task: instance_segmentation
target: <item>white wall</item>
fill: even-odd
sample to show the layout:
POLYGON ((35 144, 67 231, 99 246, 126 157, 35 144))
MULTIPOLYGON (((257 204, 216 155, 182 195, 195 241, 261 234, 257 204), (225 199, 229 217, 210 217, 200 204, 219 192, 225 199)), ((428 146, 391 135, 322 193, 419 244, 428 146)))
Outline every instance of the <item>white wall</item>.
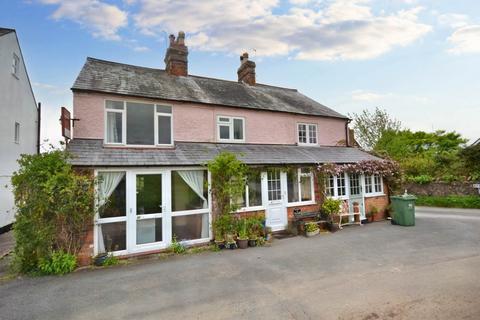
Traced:
POLYGON ((14 212, 13 196, 11 192, 10 179, 12 174, 18 167, 17 160, 21 154, 32 154, 36 152, 37 134, 37 112, 35 100, 30 85, 23 60, 15 33, 13 32, 0 36, 0 228, 12 222, 13 222, 14 212), (18 74, 18 79, 12 75, 12 68, 13 52, 20 58, 18 74), (20 139, 19 143, 15 143, 14 138, 15 122, 20 123, 20 139))

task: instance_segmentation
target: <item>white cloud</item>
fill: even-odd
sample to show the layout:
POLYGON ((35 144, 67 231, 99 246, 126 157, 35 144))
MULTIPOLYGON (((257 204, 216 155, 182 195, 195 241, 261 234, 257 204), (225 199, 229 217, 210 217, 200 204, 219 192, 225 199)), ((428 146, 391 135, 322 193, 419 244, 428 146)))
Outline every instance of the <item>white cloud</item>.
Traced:
POLYGON ((145 52, 151 50, 148 47, 144 46, 137 46, 132 49, 136 52, 145 52))
POLYGON ((57 20, 64 19, 72 20, 89 30, 94 36, 110 40, 119 40, 118 30, 128 24, 127 12, 121 10, 115 5, 108 4, 98 0, 39 0, 41 3, 49 5, 56 5, 58 6, 52 15, 52 18, 57 20))
POLYGON ((438 16, 438 21, 441 25, 445 25, 450 27, 453 28, 457 28, 465 26, 469 24, 469 18, 467 15, 454 13, 450 13, 446 14, 442 14, 438 16))
POLYGON ((312 60, 355 59, 369 59, 388 52, 396 47, 408 45, 423 36, 431 30, 431 26, 419 22, 417 18, 422 8, 416 8, 378 15, 373 14, 368 0, 341 0, 329 1, 319 9, 295 6, 307 4, 307 1, 293 0, 295 5, 282 13, 274 12, 280 2, 273 0, 264 0, 258 1, 248 0, 240 1, 236 0, 187 2, 159 0, 139 0, 139 11, 134 16, 135 25, 145 34, 163 36, 161 32, 174 33, 180 30, 187 31, 188 45, 200 50, 218 52, 241 53, 242 51, 255 49, 257 56, 289 55, 297 59, 312 60))
POLYGON ((480 53, 480 25, 469 25, 457 29, 453 33, 447 40, 452 46, 448 51, 454 54, 480 53))
POLYGON ((389 95, 387 94, 381 94, 372 92, 368 92, 363 90, 355 90, 351 93, 352 99, 352 100, 357 101, 370 101, 368 102, 376 101, 382 99, 387 96, 389 95))

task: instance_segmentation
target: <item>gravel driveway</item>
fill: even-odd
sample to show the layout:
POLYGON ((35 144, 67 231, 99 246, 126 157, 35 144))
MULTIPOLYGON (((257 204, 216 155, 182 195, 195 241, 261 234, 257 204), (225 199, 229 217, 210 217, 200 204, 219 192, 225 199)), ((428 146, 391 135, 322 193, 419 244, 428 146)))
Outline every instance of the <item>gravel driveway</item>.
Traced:
POLYGON ((480 319, 480 211, 461 211, 449 210, 442 212, 422 208, 418 212, 417 225, 413 227, 392 226, 387 221, 361 226, 350 226, 339 232, 308 239, 299 237, 275 241, 272 246, 253 249, 204 253, 143 262, 136 264, 99 270, 78 272, 62 277, 23 278, 0 284, 0 319, 277 319, 480 319))

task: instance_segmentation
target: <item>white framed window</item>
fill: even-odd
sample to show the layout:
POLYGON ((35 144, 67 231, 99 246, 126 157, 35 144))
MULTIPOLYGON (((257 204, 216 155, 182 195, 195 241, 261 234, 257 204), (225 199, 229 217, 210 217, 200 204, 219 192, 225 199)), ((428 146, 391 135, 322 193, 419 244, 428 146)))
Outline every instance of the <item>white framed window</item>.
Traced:
POLYGON ((298 137, 298 144, 301 145, 317 145, 317 125, 315 124, 298 123, 297 127, 298 137))
POLYGON ((127 101, 123 101, 105 100, 105 143, 115 145, 146 146, 173 146, 172 107, 167 105, 160 105, 127 101))
POLYGON ((18 78, 18 73, 19 69, 20 61, 19 57, 14 53, 13 52, 12 65, 12 71, 11 69, 12 75, 13 75, 18 78))
POLYGON ((336 177, 337 187, 337 195, 338 197, 342 197, 347 195, 346 190, 346 181, 345 174, 342 174, 336 177))
POLYGON ((245 142, 245 119, 241 117, 217 116, 217 137, 218 141, 225 142, 245 142))
POLYGON ((365 184, 365 193, 368 195, 374 195, 383 194, 383 181, 382 176, 378 174, 373 174, 375 175, 366 175, 364 176, 365 184))
POLYGON ((334 197, 335 195, 335 181, 336 177, 332 175, 329 175, 325 180, 325 194, 330 197, 334 197))
POLYGON ((15 122, 14 133, 14 141, 17 145, 18 144, 20 143, 20 124, 17 122, 15 122))
POLYGON ((241 197, 237 200, 236 204, 240 207, 239 211, 258 210, 263 208, 262 199, 262 187, 261 178, 260 174, 256 175, 252 175, 247 178, 245 185, 245 189, 241 197))
POLYGON ((314 184, 313 173, 309 169, 301 168, 296 169, 298 170, 287 172, 287 182, 288 204, 297 203, 314 202, 314 184))
POLYGON ((350 193, 350 195, 359 195, 362 193, 360 175, 357 173, 352 173, 350 174, 349 175, 350 193))

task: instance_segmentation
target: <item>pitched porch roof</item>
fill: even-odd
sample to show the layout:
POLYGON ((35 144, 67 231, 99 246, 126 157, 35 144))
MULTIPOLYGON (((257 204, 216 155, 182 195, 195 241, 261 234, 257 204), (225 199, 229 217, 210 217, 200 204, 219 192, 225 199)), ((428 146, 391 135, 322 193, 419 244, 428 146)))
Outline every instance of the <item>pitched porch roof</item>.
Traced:
POLYGON ((66 148, 73 156, 71 163, 76 166, 92 167, 109 166, 184 166, 203 165, 222 151, 226 151, 236 154, 239 159, 250 165, 275 165, 298 164, 335 163, 353 163, 365 160, 381 160, 357 148, 347 147, 306 147, 290 145, 229 144, 211 143, 197 143, 179 142, 175 144, 175 148, 169 149, 146 148, 142 149, 103 147, 103 140, 83 139, 73 139, 66 148))

